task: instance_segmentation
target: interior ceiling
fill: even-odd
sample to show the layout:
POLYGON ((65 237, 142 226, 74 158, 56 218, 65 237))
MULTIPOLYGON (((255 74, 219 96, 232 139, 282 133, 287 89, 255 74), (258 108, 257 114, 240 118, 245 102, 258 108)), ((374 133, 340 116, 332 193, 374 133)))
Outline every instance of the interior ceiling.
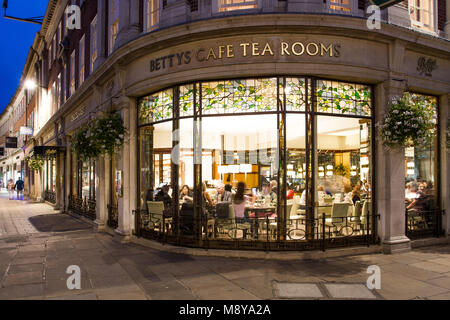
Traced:
MULTIPOLYGON (((276 115, 242 115, 238 116, 206 117, 202 119, 202 130, 204 134, 212 135, 231 134, 237 134, 246 135, 258 133, 277 132, 276 115)), ((354 135, 359 129, 359 120, 355 118, 336 117, 326 116, 317 116, 317 129, 319 134, 329 134, 339 136, 354 135)), ((289 138, 305 136, 305 121, 304 115, 296 114, 290 114, 287 118, 287 137, 289 138)), ((181 132, 186 130, 191 131, 193 127, 192 123, 192 119, 183 119, 180 123, 180 128, 181 132)), ((170 121, 155 125, 155 130, 168 131, 172 131, 172 122, 170 121)))

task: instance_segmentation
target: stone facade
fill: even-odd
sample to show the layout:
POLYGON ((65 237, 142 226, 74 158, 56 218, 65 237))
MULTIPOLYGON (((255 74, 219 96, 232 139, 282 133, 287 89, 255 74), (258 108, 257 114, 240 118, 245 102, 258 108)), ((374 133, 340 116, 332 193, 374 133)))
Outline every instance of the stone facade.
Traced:
MULTIPOLYGON (((108 230, 126 237, 131 236, 135 227, 133 212, 137 207, 137 172, 138 162, 136 101, 139 97, 176 84, 202 80, 278 75, 282 76, 297 75, 321 77, 370 84, 374 86, 376 124, 382 120, 390 99, 401 94, 406 89, 439 97, 440 134, 442 143, 440 158, 440 180, 441 206, 450 213, 448 155, 443 142, 448 120, 450 81, 450 43, 444 39, 410 30, 407 7, 399 5, 383 10, 381 30, 367 29, 364 10, 359 9, 356 0, 349 14, 336 15, 329 14, 328 3, 321 1, 282 1, 262 0, 258 2, 258 8, 241 11, 217 12, 217 4, 207 0, 198 0, 198 10, 193 11, 187 1, 168 0, 160 15, 160 28, 150 32, 144 31, 144 4, 138 0, 120 1, 119 28, 113 52, 108 55, 108 0, 84 1, 82 8, 83 17, 82 30, 68 31, 69 47, 58 61, 58 70, 64 70, 65 85, 61 93, 61 105, 36 132, 35 145, 59 145, 67 148, 58 157, 57 208, 67 212, 72 170, 71 165, 70 136, 91 117, 98 115, 111 108, 121 112, 128 134, 120 151, 119 166, 123 172, 123 196, 118 201, 118 227, 111 231, 107 225, 111 183, 110 159, 106 157, 98 157, 96 168, 96 223, 99 230, 108 230), (83 83, 76 82, 76 91, 70 96, 67 73, 70 68, 70 54, 77 46, 82 35, 91 39, 91 22, 97 16, 97 58, 83 83), (437 68, 429 75, 421 74, 416 65, 421 57, 435 60, 437 68), (49 132, 55 132, 54 140, 46 141, 49 132), (300 43, 306 47, 300 55, 300 43), (211 49, 214 54, 207 59, 211 49)), ((386 150, 378 135, 375 140, 375 208, 380 217, 378 234, 387 252, 398 252, 410 248, 409 239, 405 236, 404 171, 404 150, 386 150)), ((37 51, 42 50, 41 65, 47 65, 45 54, 49 42, 63 14, 66 1, 59 1, 51 17, 47 16, 41 35, 44 39, 35 45, 37 51)), ((49 86, 59 71, 46 73, 41 67, 40 78, 49 86)), ((450 231, 450 221, 448 213, 443 222, 447 235, 450 231)), ((85 61, 90 61, 90 49, 85 51, 85 61)), ((445 30, 448 38, 448 23, 447 19, 445 30)))

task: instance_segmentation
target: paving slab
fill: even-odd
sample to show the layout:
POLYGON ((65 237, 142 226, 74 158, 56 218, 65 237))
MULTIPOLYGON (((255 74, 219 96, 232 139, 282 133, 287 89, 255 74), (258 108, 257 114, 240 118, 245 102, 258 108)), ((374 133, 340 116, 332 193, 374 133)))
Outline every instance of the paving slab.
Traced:
POLYGON ((344 299, 375 299, 377 298, 365 285, 361 284, 324 284, 325 288, 327 289, 330 294, 331 298, 344 299))
POLYGON ((317 284, 313 283, 283 283, 275 282, 274 285, 275 293, 278 298, 291 298, 289 299, 298 298, 307 298, 312 299, 323 298, 324 296, 321 291, 317 284))
POLYGON ((76 294, 59 296, 53 297, 49 297, 45 299, 47 300, 98 300, 98 298, 96 294, 94 293, 84 293, 82 294, 76 294))
POLYGON ((445 273, 450 272, 450 265, 446 265, 439 263, 435 263, 430 261, 426 261, 424 262, 414 263, 410 265, 417 268, 419 268, 439 273, 445 273))
POLYGON ((44 296, 44 285, 41 283, 37 284, 31 284, 17 285, 5 287, 0 287, 0 300, 15 299, 19 298, 44 296))
POLYGON ((409 277, 404 276, 398 273, 388 273, 383 273, 381 280, 381 289, 377 291, 382 297, 386 299, 399 300, 406 300, 413 299, 417 297, 428 297, 448 292, 448 290, 444 288, 438 286, 432 285, 426 282, 418 280, 413 279, 409 277))
POLYGON ((35 271, 31 272, 24 272, 13 274, 7 273, 3 281, 2 286, 6 287, 11 286, 21 285, 32 284, 43 283, 44 281, 43 276, 43 272, 41 271, 35 271))
POLYGON ((429 284, 435 285, 440 287, 445 288, 450 290, 450 277, 448 276, 444 277, 436 278, 435 279, 429 280, 426 282, 429 284))
POLYGON ((11 264, 11 265, 8 272, 10 274, 15 274, 25 272, 43 272, 44 268, 44 264, 42 263, 34 263, 32 264, 11 264))
POLYGON ((132 278, 127 275, 125 276, 116 276, 96 277, 92 277, 90 278, 92 285, 94 289, 103 288, 115 287, 120 288, 120 287, 129 285, 134 284, 134 282, 132 278))

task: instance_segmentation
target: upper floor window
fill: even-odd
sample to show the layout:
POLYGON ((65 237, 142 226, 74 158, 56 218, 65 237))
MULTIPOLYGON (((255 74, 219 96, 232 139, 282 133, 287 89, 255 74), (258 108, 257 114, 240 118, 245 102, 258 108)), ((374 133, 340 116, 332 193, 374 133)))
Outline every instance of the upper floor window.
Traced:
POLYGON ((56 59, 56 33, 55 33, 52 40, 52 61, 56 59))
POLYGON ((411 25, 418 28, 429 31, 434 31, 433 20, 433 0, 409 0, 409 9, 411 21, 411 25))
POLYGON ((159 27, 160 17, 160 0, 146 0, 145 3, 145 10, 146 14, 145 25, 146 23, 145 28, 147 32, 153 31, 159 27))
POLYGON ((98 53, 97 44, 97 16, 95 16, 91 23, 90 30, 90 56, 91 54, 90 61, 90 72, 92 73, 94 69, 94 63, 97 58, 98 53))
POLYGON ((258 8, 258 0, 218 0, 218 11, 221 12, 239 10, 258 8))
POLYGON ((79 85, 80 85, 84 82, 85 78, 85 37, 84 34, 80 41, 79 46, 79 85))
POLYGON ((71 55, 70 60, 70 97, 75 91, 75 50, 74 50, 71 55))
POLYGON ((52 49, 52 45, 51 42, 48 50, 48 70, 50 70, 52 65, 53 57, 52 59, 52 54, 53 50, 52 49))
POLYGON ((62 40, 62 21, 60 21, 58 25, 57 33, 58 35, 58 42, 62 42, 63 38, 62 40))
POLYGON ((329 6, 331 10, 338 11, 347 12, 351 12, 352 10, 352 1, 350 0, 330 0, 329 2, 329 6))
POLYGON ((119 0, 109 0, 109 9, 110 7, 109 19, 110 23, 109 24, 109 53, 112 53, 118 33, 119 25, 119 0))
POLYGON ((56 93, 56 101, 57 109, 59 109, 61 104, 61 91, 63 90, 62 87, 62 82, 61 73, 59 73, 57 78, 56 93))

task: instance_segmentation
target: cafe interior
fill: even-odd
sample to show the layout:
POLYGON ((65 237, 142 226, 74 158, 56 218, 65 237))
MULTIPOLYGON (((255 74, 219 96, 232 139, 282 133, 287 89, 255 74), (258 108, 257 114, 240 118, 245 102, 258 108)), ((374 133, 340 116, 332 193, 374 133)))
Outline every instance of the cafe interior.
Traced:
MULTIPOLYGON (((179 117, 178 122, 178 131, 174 134, 172 121, 163 121, 152 125, 151 133, 146 136, 141 133, 141 206, 161 216, 166 208, 160 203, 158 207, 152 202, 158 202, 158 194, 164 185, 168 186, 167 196, 173 198, 177 192, 179 215, 183 215, 194 197, 195 158, 201 171, 201 184, 205 185, 201 198, 205 224, 202 228, 202 236, 214 239, 229 239, 272 240, 279 239, 281 231, 287 240, 304 240, 310 237, 319 237, 325 221, 327 236, 332 237, 365 234, 367 230, 367 221, 371 206, 371 118, 321 113, 308 116, 303 112, 286 113, 284 133, 279 128, 284 126, 276 109, 265 112, 240 114, 206 114, 197 122, 190 117, 179 117), (245 209, 242 216, 234 200, 240 182, 245 184, 245 209), (173 190, 171 173, 173 163, 178 165, 178 190, 173 190), (306 134, 308 127, 312 129, 314 145, 310 142, 308 147, 306 134), (153 189, 153 201, 145 199, 145 188, 153 189), (314 185, 314 194, 308 190, 308 185, 314 185), (223 196, 225 192, 231 192, 231 199, 223 196), (172 148, 174 137, 178 144, 177 148, 172 148), (285 147, 279 135, 285 135, 285 147), (183 186, 190 188, 182 193, 183 186), (202 151, 194 155, 194 149, 202 151), (308 154, 312 161, 307 164, 308 154)), ((172 227, 169 223, 163 227, 168 231, 172 227)), ((165 221, 171 221, 170 213, 165 221)), ((156 228, 163 228, 160 223, 156 228)))

